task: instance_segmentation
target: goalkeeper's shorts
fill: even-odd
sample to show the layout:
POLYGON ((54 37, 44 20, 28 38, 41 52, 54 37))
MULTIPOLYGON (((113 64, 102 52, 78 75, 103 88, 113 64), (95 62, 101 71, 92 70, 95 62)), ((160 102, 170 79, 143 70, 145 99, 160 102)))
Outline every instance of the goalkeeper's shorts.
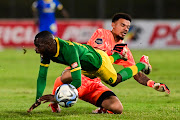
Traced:
POLYGON ((115 95, 112 91, 111 89, 110 89, 101 82, 100 78, 91 79, 83 75, 82 76, 82 83, 81 87, 78 88, 79 95, 79 99, 83 100, 92 104, 98 107, 101 107, 101 102, 102 104, 103 100, 110 96, 115 96, 115 95))

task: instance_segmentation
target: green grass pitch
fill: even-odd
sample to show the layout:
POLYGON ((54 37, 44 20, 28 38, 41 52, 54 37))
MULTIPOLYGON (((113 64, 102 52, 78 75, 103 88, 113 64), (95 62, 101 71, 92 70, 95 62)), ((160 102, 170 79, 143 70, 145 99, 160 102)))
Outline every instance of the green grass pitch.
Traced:
MULTIPOLYGON (((71 108, 62 108, 62 113, 52 113, 48 107, 48 103, 43 104, 30 113, 30 114, 26 112, 28 108, 32 105, 35 100, 36 88, 36 81, 39 69, 40 57, 35 53, 33 49, 28 49, 26 54, 23 54, 23 49, 6 49, 0 52, 0 119, 4 120, 7 119, 15 119, 19 120, 26 119, 43 120, 41 119, 64 120, 129 120, 180 120, 180 54, 180 50, 132 50, 133 55, 136 62, 138 62, 142 54, 148 55, 150 59, 150 62, 153 68, 152 73, 148 76, 153 80, 157 82, 161 82, 166 84, 171 90, 171 94, 167 95, 166 93, 158 92, 151 88, 142 85, 138 83, 132 78, 124 82, 113 88, 108 85, 115 93, 122 103, 124 107, 123 115, 113 114, 93 114, 91 113, 96 107, 90 104, 80 100, 71 108)), ((51 93, 53 86, 54 81, 56 77, 60 75, 62 71, 66 66, 58 64, 51 62, 48 72, 47 84, 44 93, 45 94, 51 93)), ((117 71, 123 68, 115 65, 117 71)))

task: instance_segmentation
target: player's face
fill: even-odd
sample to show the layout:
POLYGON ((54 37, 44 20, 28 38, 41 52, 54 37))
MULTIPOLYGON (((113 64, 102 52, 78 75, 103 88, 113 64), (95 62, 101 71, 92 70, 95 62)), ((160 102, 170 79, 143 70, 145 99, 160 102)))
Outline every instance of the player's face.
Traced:
POLYGON ((44 46, 42 45, 35 45, 35 49, 36 53, 41 54, 43 54, 44 50, 44 46))
POLYGON ((42 39, 36 38, 34 41, 35 49, 36 53, 41 54, 43 54, 45 50, 45 46, 46 47, 44 44, 40 43, 40 40, 42 39))
POLYGON ((38 47, 35 46, 35 52, 39 54, 40 52, 38 48, 38 47))
POLYGON ((130 26, 130 21, 129 21, 125 19, 121 19, 117 20, 117 21, 112 23, 112 31, 116 36, 117 34, 120 38, 124 39, 125 36, 129 30, 130 26))

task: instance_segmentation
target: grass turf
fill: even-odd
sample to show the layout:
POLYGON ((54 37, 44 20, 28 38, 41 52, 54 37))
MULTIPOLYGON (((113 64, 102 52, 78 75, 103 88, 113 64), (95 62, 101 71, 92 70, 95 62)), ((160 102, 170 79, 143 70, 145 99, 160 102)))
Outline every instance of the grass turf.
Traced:
MULTIPOLYGON (((32 105, 35 100, 36 88, 36 81, 38 73, 39 67, 40 58, 32 49, 28 49, 26 54, 23 54, 23 50, 19 49, 6 49, 0 52, 0 115, 0 119, 33 119, 37 120, 38 119, 43 120, 41 119, 76 120, 107 120, 111 119, 116 120, 131 120, 135 119, 142 120, 180 120, 180 75, 179 50, 132 50, 133 55, 136 62, 138 62, 142 54, 148 55, 150 58, 150 62, 153 68, 152 74, 148 75, 152 80, 159 82, 165 83, 169 87, 171 91, 170 95, 160 92, 155 91, 151 88, 143 86, 138 83, 132 78, 124 82, 113 88, 106 84, 109 87, 113 90, 124 106, 124 110, 122 115, 100 114, 91 114, 92 110, 96 109, 96 107, 90 104, 80 100, 73 107, 69 108, 62 108, 62 113, 52 113, 48 107, 48 103, 43 104, 30 113, 30 114, 26 112, 28 108, 32 105)), ((47 94, 51 93, 51 92, 55 78, 60 75, 62 71, 66 66, 58 64, 51 62, 48 72, 47 83, 46 88, 43 94, 47 94)), ((117 71, 121 70, 123 68, 116 65, 114 65, 117 71)))

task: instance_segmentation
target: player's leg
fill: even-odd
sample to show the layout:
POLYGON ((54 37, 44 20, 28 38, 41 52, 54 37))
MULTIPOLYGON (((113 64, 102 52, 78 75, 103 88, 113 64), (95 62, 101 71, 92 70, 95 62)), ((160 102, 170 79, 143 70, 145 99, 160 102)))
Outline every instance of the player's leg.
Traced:
POLYGON ((105 99, 103 101, 101 105, 102 107, 108 110, 113 112, 114 113, 121 114, 123 111, 123 106, 119 99, 115 96, 110 96, 105 99))
POLYGON ((111 86, 115 86, 121 82, 122 82, 130 78, 135 75, 139 72, 142 71, 146 73, 147 74, 149 74, 151 70, 152 69, 150 63, 149 65, 149 61, 148 56, 145 56, 143 55, 140 60, 140 62, 135 65, 125 68, 118 72, 117 78, 116 82, 111 86))
POLYGON ((105 92, 101 94, 101 95, 98 99, 96 103, 96 106, 101 107, 99 108, 92 112, 95 113, 108 113, 113 114, 113 113, 117 114, 121 114, 123 110, 123 106, 121 102, 120 101, 112 91, 105 91, 105 92))
MULTIPOLYGON (((126 52, 127 56, 127 59, 128 57, 127 61, 125 61, 121 59, 116 60, 114 63, 118 65, 122 65, 125 69, 126 68, 137 64, 135 62, 133 56, 129 48, 126 46, 127 54, 126 52)), ((147 82, 151 79, 149 78, 144 74, 142 72, 138 72, 137 74, 133 76, 136 81, 143 85, 147 86, 147 82)), ((111 57, 113 56, 110 56, 112 60, 113 61, 115 60, 111 57)), ((119 81, 122 82, 124 81, 119 81)))
POLYGON ((100 82, 100 78, 91 79, 83 75, 82 76, 82 85, 79 89, 78 87, 79 97, 80 99, 90 103, 98 107, 102 107, 97 109, 92 113, 114 113, 121 114, 123 109, 123 107, 120 101, 112 91, 106 86, 100 82))
POLYGON ((122 81, 124 81, 130 78, 136 74, 140 71, 146 69, 148 70, 151 67, 148 61, 148 58, 146 57, 147 58, 146 61, 143 59, 140 60, 141 63, 137 63, 137 64, 127 68, 125 68, 119 72, 118 71, 118 75, 116 72, 112 64, 111 65, 111 61, 107 55, 107 54, 100 50, 97 50, 97 52, 101 55, 102 59, 102 64, 98 71, 96 72, 96 76, 100 77, 101 79, 102 80, 111 85, 111 86, 115 86, 122 81))
MULTIPOLYGON (((153 88, 158 91, 163 92, 167 92, 169 95, 170 91, 166 85, 162 83, 156 83, 148 77, 143 73, 141 71, 139 72, 133 76, 136 81, 145 86, 148 86, 153 88)), ((136 64, 135 63, 135 62, 132 54, 129 48, 126 46, 127 54, 126 52, 128 60, 126 61, 125 61, 121 59, 116 60, 114 63, 120 65, 124 66, 125 68, 129 67, 136 64)), ((124 81, 119 81, 122 82, 124 81)))

